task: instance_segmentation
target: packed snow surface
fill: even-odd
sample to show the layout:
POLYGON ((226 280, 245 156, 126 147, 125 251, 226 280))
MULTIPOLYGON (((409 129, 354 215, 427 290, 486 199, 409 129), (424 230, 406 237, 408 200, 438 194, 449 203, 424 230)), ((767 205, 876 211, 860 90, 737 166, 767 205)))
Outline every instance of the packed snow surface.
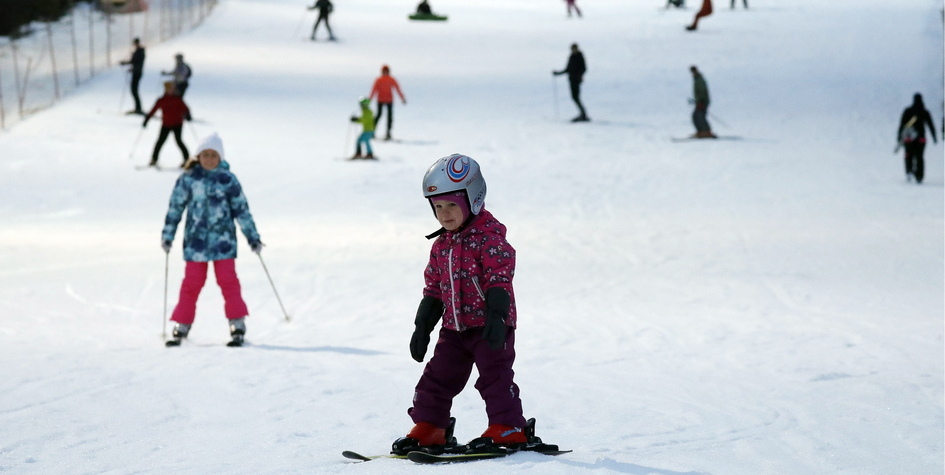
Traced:
MULTIPOLYGON (((202 26, 169 42, 148 46, 142 98, 150 106, 161 91, 159 74, 182 51, 195 72, 185 98, 197 119, 184 129, 187 145, 214 131, 222 135, 229 164, 240 179, 266 247, 261 256, 292 321, 287 322, 262 264, 242 239, 237 267, 250 311, 247 348, 229 348, 221 296, 211 277, 202 295, 190 341, 172 350, 162 345, 166 268, 168 314, 173 307, 183 271, 180 234, 166 262, 159 234, 176 172, 134 169, 147 162, 159 127, 119 111, 125 71, 117 67, 95 78, 54 106, 0 133, 0 471, 19 474, 315 474, 518 473, 733 474, 934 474, 943 472, 943 183, 943 146, 929 143, 925 183, 908 183, 894 142, 900 113, 920 91, 941 135, 943 67, 942 4, 931 0, 752 0, 748 10, 721 1, 695 32, 684 31, 697 8, 664 9, 662 0, 579 0, 584 17, 567 18, 564 2, 553 0, 440 0, 432 5, 448 22, 409 22, 413 2, 338 0, 331 20, 338 42, 307 40, 316 15, 300 0, 222 0, 202 26), (519 315, 516 370, 527 417, 537 417, 539 437, 575 452, 557 457, 523 453, 500 460, 433 468, 387 459, 358 464, 340 457, 343 450, 382 454, 413 425, 406 413, 422 367, 407 352, 430 244, 423 236, 439 227, 421 193, 422 174, 436 159, 455 151, 479 160, 489 187, 486 207, 505 223, 519 256, 515 284, 519 315), (386 63, 408 99, 395 105, 394 142, 374 141, 377 162, 350 162, 356 130, 348 121, 386 63), (709 121, 724 140, 674 143, 671 138, 689 136, 693 63, 703 72, 712 95, 709 121), (592 122, 576 125, 565 78, 550 75, 564 67, 571 42, 578 42, 589 64, 582 95, 592 122)), ((471 383, 453 404, 459 440, 476 438, 487 426, 482 402, 471 383)), ((181 156, 171 140, 160 155, 163 166, 178 165, 181 156)))

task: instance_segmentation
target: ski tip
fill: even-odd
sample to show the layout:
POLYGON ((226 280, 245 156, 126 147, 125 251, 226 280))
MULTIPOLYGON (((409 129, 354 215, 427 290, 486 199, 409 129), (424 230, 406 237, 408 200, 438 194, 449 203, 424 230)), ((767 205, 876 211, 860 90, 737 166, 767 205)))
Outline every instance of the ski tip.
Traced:
POLYGON ((349 450, 342 451, 342 456, 349 459, 364 461, 370 461, 371 458, 349 450))

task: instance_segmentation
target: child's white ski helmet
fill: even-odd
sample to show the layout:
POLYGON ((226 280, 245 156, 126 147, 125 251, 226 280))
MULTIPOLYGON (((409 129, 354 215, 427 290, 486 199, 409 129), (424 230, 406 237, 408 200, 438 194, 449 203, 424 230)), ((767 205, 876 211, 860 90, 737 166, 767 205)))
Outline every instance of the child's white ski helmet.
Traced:
POLYGON ((460 191, 464 191, 468 200, 470 212, 475 216, 483 209, 486 192, 486 185, 477 162, 471 158, 465 155, 455 153, 438 160, 428 169, 423 179, 423 193, 425 198, 429 199, 438 195, 460 191))

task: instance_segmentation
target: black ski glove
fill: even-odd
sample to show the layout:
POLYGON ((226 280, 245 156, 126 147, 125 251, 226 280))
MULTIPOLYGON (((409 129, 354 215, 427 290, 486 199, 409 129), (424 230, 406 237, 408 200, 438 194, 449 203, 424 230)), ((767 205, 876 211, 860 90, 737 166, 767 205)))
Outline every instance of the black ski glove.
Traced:
POLYGON ((498 350, 504 346, 506 337, 507 330, 506 321, 511 303, 509 292, 501 288, 495 287, 487 289, 485 294, 486 314, 486 321, 483 330, 483 339, 487 341, 491 349, 498 350))
POLYGON ((415 320, 415 329, 412 335, 410 343, 410 350, 412 358, 418 362, 422 362, 428 347, 430 339, 430 335, 443 313, 444 306, 441 300, 428 296, 424 296, 419 305, 415 320))

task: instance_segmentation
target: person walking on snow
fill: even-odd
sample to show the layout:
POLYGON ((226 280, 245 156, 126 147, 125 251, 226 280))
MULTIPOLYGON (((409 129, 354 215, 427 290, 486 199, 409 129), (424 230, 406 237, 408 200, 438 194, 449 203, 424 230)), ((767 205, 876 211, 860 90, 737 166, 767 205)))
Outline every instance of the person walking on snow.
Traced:
POLYGON ((576 4, 576 0, 565 0, 566 2, 567 13, 568 17, 572 17, 572 8, 576 12, 578 17, 582 17, 581 11, 576 4))
POLYGON ((713 11, 712 4, 711 0, 704 0, 700 9, 696 14, 691 25, 687 26, 685 30, 692 31, 696 30, 699 22, 701 18, 711 15, 713 11))
POLYGON ((161 74, 167 76, 172 76, 177 95, 182 98, 189 85, 189 79, 192 74, 192 70, 189 65, 183 61, 183 56, 180 52, 175 55, 175 66, 173 70, 169 71, 162 71, 161 74))
POLYGON ((315 42, 316 37, 316 33, 319 25, 323 20, 328 31, 329 37, 329 41, 335 41, 329 22, 329 17, 333 10, 333 5, 330 0, 317 0, 312 6, 307 9, 312 10, 318 9, 318 17, 313 27, 310 39, 315 42))
POLYGON ((142 127, 146 128, 149 121, 159 108, 162 112, 162 125, 158 139, 155 144, 149 166, 157 166, 160 151, 169 134, 173 132, 175 140, 183 155, 182 168, 186 163, 190 155, 182 139, 182 129, 184 120, 192 120, 189 108, 176 93, 174 83, 170 81, 164 82, 165 95, 158 99, 143 121, 142 127))
POLYGON ((356 141, 356 151, 352 159, 374 159, 371 142, 374 137, 375 124, 376 122, 370 109, 370 99, 362 97, 359 102, 361 109, 361 116, 351 116, 351 122, 362 123, 362 132, 358 137, 356 141), (361 151, 361 146, 362 142, 365 146, 366 152, 366 156, 362 156, 361 151))
POLYGON ((143 68, 145 60, 145 49, 141 46, 139 38, 134 38, 133 41, 134 50, 130 59, 122 62, 119 64, 130 66, 129 72, 131 73, 130 89, 135 103, 135 109, 130 113, 141 115, 145 114, 142 108, 139 93, 139 86, 143 73, 143 68))
POLYGON ((253 252, 259 254, 263 247, 240 183, 226 162, 222 140, 215 132, 204 139, 196 150, 199 164, 182 173, 176 182, 171 195, 162 235, 162 249, 169 254, 180 221, 186 209, 187 214, 183 240, 183 256, 186 263, 178 301, 171 318, 175 324, 170 345, 179 344, 181 339, 186 338, 195 319, 197 300, 207 278, 209 266, 212 261, 215 276, 224 298, 224 308, 232 339, 231 346, 240 346, 246 331, 245 320, 249 313, 241 294, 241 287, 236 272, 237 242, 234 221, 238 223, 253 252))
POLYGON ((917 183, 921 183, 924 176, 924 150, 926 145, 925 128, 929 128, 934 143, 938 143, 931 115, 925 107, 921 94, 915 93, 913 104, 903 111, 897 133, 897 140, 905 149, 904 159, 907 179, 914 178, 917 183))
POLYGON ((525 426, 519 388, 513 380, 515 352, 516 307, 512 282, 516 263, 515 249, 506 241, 506 227, 484 208, 486 185, 477 162, 465 155, 453 154, 438 160, 428 169, 423 179, 423 193, 442 228, 427 238, 435 238, 424 274, 425 285, 414 323, 415 328, 410 341, 410 354, 415 361, 422 362, 427 351, 431 334, 438 322, 442 321, 432 357, 426 365, 414 392, 413 405, 407 412, 415 424, 408 434, 393 443, 392 453, 403 454, 421 448, 435 450, 447 444, 452 400, 465 388, 474 364, 478 369, 479 377, 475 385, 485 403, 489 426, 483 435, 499 446, 526 443, 525 426))
POLYGON ((692 101, 694 108, 692 115, 692 120, 697 132, 691 137, 696 138, 718 138, 712 132, 706 117, 710 99, 707 84, 703 77, 694 64, 690 67, 690 71, 693 77, 693 97, 692 101))
POLYGON ((584 57, 577 44, 575 43, 571 45, 571 53, 568 60, 567 66, 561 71, 553 71, 553 75, 559 75, 568 74, 571 96, 579 110, 580 114, 571 121, 573 122, 585 122, 590 120, 586 114, 585 110, 580 98, 580 87, 583 80, 583 76, 587 69, 584 57))
POLYGON ((390 74, 390 69, 388 65, 383 65, 381 69, 381 76, 378 77, 373 84, 369 99, 377 98, 377 113, 375 119, 375 128, 383 114, 383 109, 386 107, 388 113, 385 140, 391 140, 391 131, 393 119, 393 91, 396 91, 405 106, 406 100, 400 88, 398 83, 390 74))

